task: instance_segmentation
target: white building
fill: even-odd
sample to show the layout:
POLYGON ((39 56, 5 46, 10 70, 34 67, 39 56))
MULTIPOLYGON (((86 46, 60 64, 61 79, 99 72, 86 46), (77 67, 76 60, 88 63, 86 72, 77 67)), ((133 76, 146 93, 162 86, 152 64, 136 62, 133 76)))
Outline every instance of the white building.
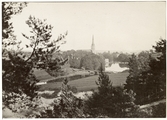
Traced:
POLYGON ((110 59, 105 59, 105 67, 109 67, 109 62, 110 64, 109 60, 110 59))

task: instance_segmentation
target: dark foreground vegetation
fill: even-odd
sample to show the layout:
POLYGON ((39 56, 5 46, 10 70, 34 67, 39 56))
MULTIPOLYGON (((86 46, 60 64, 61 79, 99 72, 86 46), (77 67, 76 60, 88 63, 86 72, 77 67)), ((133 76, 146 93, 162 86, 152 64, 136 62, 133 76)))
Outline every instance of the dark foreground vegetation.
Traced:
POLYGON ((114 87, 109 77, 103 70, 103 64, 100 68, 96 68, 99 72, 98 78, 95 81, 97 88, 91 95, 87 95, 84 99, 78 98, 73 94, 77 89, 69 84, 67 79, 64 79, 61 85, 61 95, 55 95, 54 101, 49 105, 44 105, 41 100, 42 98, 38 93, 39 88, 35 85, 38 81, 34 75, 33 70, 34 68, 57 72, 61 71, 61 66, 66 63, 67 59, 62 59, 58 57, 54 57, 53 53, 58 53, 60 46, 56 46, 58 42, 63 42, 67 33, 63 35, 61 34, 57 39, 51 40, 51 32, 53 27, 45 22, 47 20, 41 20, 34 17, 30 16, 26 22, 26 23, 30 28, 31 37, 22 33, 23 36, 32 42, 25 46, 33 49, 32 53, 27 56, 23 53, 19 46, 20 42, 17 41, 16 37, 13 33, 14 29, 10 20, 13 16, 20 13, 28 4, 27 3, 3 2, 2 5, 2 78, 3 90, 2 95, 3 101, 3 117, 7 117, 4 111, 7 109, 18 115, 13 117, 40 118, 106 118, 110 117, 114 118, 155 117, 166 117, 166 107, 165 103, 141 109, 139 105, 148 104, 159 100, 166 99, 166 40, 160 39, 154 47, 153 52, 144 52, 137 56, 133 54, 129 60, 129 74, 126 80, 124 87, 114 87), (11 46, 17 46, 17 50, 7 49, 11 46), (154 53, 155 57, 151 57, 154 53), (43 44, 43 46, 39 45, 43 44))

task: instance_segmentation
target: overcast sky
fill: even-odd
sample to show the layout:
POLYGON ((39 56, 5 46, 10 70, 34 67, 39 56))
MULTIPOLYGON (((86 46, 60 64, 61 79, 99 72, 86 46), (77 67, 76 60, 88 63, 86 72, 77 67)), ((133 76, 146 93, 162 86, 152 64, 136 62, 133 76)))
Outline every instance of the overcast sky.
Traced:
POLYGON ((59 34, 62 34, 68 31, 68 34, 66 38, 67 43, 61 46, 61 50, 68 50, 75 49, 73 50, 84 49, 90 49, 92 40, 92 36, 94 35, 94 39, 96 50, 109 50, 113 51, 118 50, 118 51, 131 50, 148 50, 152 48, 152 45, 161 38, 165 39, 166 17, 166 2, 77 2, 55 3, 29 3, 27 7, 23 9, 22 13, 13 17, 12 22, 13 20, 14 29, 18 39, 23 41, 23 43, 27 43, 27 40, 22 37, 21 33, 27 33, 28 29, 28 25, 24 24, 30 15, 34 16, 40 19, 47 19, 47 23, 48 23, 54 26, 52 34, 53 34, 53 38, 57 38, 59 34))

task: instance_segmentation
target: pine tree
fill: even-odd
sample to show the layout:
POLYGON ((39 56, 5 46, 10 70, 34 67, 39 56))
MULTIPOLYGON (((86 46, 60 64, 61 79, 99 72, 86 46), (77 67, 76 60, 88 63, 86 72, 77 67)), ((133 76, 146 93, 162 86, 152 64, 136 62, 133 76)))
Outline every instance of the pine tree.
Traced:
POLYGON ((161 99, 165 97, 166 89, 166 40, 161 39, 157 44, 158 45, 152 47, 155 49, 155 52, 150 55, 147 54, 147 58, 144 59, 140 56, 144 53, 140 54, 139 54, 138 58, 134 55, 130 58, 129 65, 130 70, 129 71, 129 75, 127 78, 125 86, 125 89, 129 90, 133 90, 136 94, 136 99, 135 103, 138 104, 145 104, 161 99), (155 57, 152 56, 154 55, 155 57))
MULTIPOLYGON (((3 32, 3 40, 2 45, 3 43, 2 58, 2 74, 3 92, 3 96, 5 96, 11 93, 18 94, 21 96, 25 94, 26 96, 30 97, 30 101, 31 100, 36 97, 38 97, 37 94, 38 86, 37 88, 36 84, 38 81, 35 77, 33 71, 34 68, 37 68, 51 70, 59 69, 61 65, 62 65, 68 60, 53 59, 53 53, 55 52, 59 52, 59 49, 60 45, 57 45, 57 42, 62 42, 62 44, 66 42, 63 41, 67 33, 63 36, 62 34, 56 39, 51 40, 51 32, 53 27, 45 22, 47 21, 45 20, 41 20, 31 16, 29 18, 26 22, 26 24, 30 27, 31 31, 30 30, 31 34, 32 35, 28 36, 23 33, 22 35, 26 38, 31 41, 31 43, 25 46, 33 49, 33 50, 30 56, 26 56, 22 50, 19 46, 20 42, 19 43, 15 43, 14 38, 15 40, 15 36, 13 34, 13 30, 12 23, 9 22, 10 18, 11 20, 11 16, 21 12, 24 7, 24 5, 28 5, 25 3, 5 2, 3 3, 2 4, 2 8, 3 14, 2 18, 3 28, 2 26, 3 32), (13 50, 6 48, 11 45, 17 46, 17 50, 13 50)), ((9 104, 5 104, 9 102, 9 101, 10 100, 8 99, 3 98, 3 103, 9 107, 9 104)))
POLYGON ((153 101, 157 99, 161 99, 165 97, 166 95, 166 40, 162 39, 156 44, 158 45, 152 47, 154 48, 157 55, 160 55, 156 58, 158 59, 153 59, 151 60, 149 66, 150 64, 150 69, 151 70, 147 71, 148 76, 147 77, 147 88, 149 92, 150 100, 152 101, 153 99, 153 101))
POLYGON ((131 89, 129 92, 120 87, 113 87, 108 75, 102 71, 102 67, 100 70, 98 81, 96 83, 98 86, 98 91, 93 93, 93 95, 86 101, 85 106, 85 111, 92 117, 128 117, 132 117, 133 115, 133 113, 136 109, 136 107, 134 103, 134 97, 135 95, 131 89))

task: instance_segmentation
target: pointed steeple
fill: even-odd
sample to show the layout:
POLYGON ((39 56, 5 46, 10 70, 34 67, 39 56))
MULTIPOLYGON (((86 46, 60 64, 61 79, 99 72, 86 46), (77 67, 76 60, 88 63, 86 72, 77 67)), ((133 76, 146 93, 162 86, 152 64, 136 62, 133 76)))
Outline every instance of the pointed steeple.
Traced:
POLYGON ((92 37, 92 43, 91 48, 91 52, 95 54, 95 49, 94 38, 94 34, 92 37))
POLYGON ((92 37, 92 45, 94 45, 94 34, 92 37))

